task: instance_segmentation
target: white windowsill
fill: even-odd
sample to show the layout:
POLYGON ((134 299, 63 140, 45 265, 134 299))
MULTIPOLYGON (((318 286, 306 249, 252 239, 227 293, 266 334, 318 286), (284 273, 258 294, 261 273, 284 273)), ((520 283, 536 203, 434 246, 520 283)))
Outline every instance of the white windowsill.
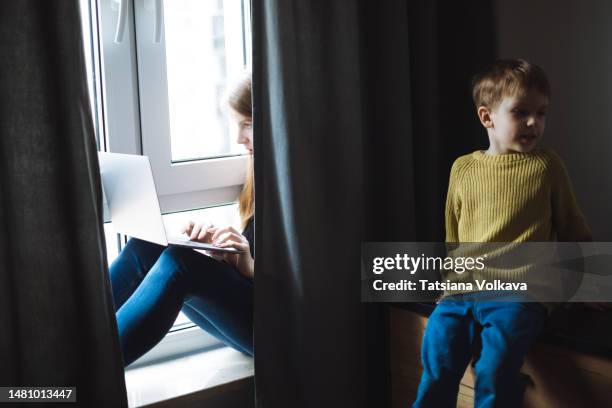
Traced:
POLYGON ((164 401, 168 401, 188 394, 203 393, 208 389, 212 390, 226 384, 233 383, 253 376, 254 372, 253 359, 228 347, 219 348, 190 355, 154 364, 133 368, 128 368, 125 373, 126 386, 128 395, 128 404, 130 408, 148 406, 164 401))

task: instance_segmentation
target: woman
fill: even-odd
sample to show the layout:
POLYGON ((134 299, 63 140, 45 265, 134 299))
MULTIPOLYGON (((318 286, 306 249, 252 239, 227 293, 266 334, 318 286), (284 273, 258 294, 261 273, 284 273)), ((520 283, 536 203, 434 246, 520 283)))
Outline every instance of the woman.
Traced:
MULTIPOLYGON (((193 322, 226 344, 246 354, 253 355, 253 322, 252 311, 254 263, 253 254, 253 234, 254 194, 252 160, 249 160, 249 170, 239 200, 239 210, 242 222, 242 234, 231 227, 218 227, 190 222, 183 230, 193 240, 241 250, 241 254, 219 253, 208 256, 186 248, 166 247, 136 239, 131 239, 110 267, 110 275, 121 347, 125 366, 130 364, 157 344, 172 326, 180 310, 193 322)), ((228 97, 231 118, 238 124, 237 143, 241 144, 252 154, 253 150, 252 131, 251 80, 245 77, 228 97)))

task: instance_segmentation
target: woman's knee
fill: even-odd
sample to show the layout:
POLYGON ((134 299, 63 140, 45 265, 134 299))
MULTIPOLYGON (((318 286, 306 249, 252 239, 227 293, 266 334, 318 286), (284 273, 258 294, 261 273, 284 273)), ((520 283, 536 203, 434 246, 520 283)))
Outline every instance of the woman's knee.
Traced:
POLYGON ((194 269, 189 261, 189 257, 193 255, 189 252, 194 252, 190 249, 170 246, 163 250, 159 258, 158 263, 159 266, 166 270, 171 270, 177 278, 183 278, 190 279, 190 274, 194 273, 193 269, 194 269))
POLYGON ((174 246, 167 246, 163 251, 161 255, 164 258, 172 261, 180 265, 188 255, 189 256, 190 249, 174 246))

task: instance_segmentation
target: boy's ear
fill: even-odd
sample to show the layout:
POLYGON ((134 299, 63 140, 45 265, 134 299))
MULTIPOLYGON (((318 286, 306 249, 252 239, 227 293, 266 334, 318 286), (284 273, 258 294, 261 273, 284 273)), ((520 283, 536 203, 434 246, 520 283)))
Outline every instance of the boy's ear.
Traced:
POLYGON ((488 107, 483 106, 479 106, 481 107, 478 107, 477 112, 479 119, 482 125, 486 128, 491 128, 493 127, 493 123, 491 115, 491 112, 488 107))

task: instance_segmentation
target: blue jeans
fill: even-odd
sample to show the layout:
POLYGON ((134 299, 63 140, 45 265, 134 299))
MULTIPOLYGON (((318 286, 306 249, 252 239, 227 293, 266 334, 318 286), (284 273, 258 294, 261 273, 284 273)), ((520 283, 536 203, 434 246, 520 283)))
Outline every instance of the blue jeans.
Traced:
POLYGON ((109 268, 110 276, 121 347, 125 366, 130 364, 158 343, 170 329, 180 311, 200 327, 229 346, 249 355, 253 355, 253 283, 229 265, 187 248, 166 247, 132 238, 109 268))
POLYGON ((470 360, 475 356, 475 407, 521 407, 524 388, 520 378, 520 369, 526 354, 534 343, 544 324, 546 317, 546 310, 540 303, 530 302, 483 300, 483 293, 470 293, 468 294, 451 296, 438 304, 429 318, 423 339, 422 350, 423 371, 416 400, 412 407, 433 407, 438 408, 455 407, 460 381, 470 360))

